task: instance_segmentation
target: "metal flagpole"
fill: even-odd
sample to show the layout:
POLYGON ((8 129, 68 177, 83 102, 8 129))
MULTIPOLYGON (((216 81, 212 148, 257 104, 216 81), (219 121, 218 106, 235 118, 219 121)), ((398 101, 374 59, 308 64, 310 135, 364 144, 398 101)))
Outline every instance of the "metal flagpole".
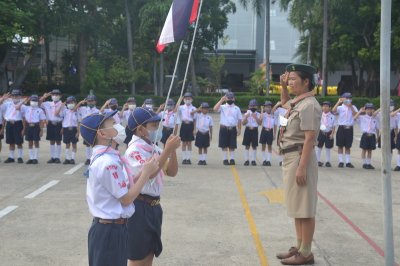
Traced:
POLYGON ((382 147, 381 151, 382 159, 381 165, 382 171, 382 184, 383 188, 382 192, 383 198, 383 211, 384 215, 383 219, 384 223, 384 242, 385 264, 386 266, 390 266, 394 265, 394 254, 393 231, 392 199, 391 176, 391 152, 389 108, 390 98, 390 64, 391 20, 391 0, 381 0, 381 10, 380 61, 380 94, 381 117, 380 121, 382 131, 381 135, 382 141, 382 147))

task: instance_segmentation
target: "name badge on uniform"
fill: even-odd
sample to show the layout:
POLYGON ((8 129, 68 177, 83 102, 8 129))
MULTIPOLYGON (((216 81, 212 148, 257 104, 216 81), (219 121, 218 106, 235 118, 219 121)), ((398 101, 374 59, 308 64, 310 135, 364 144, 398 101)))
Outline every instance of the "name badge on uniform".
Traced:
POLYGON ((321 124, 320 129, 322 131, 326 131, 327 127, 325 125, 321 124))
POLYGON ((280 126, 286 127, 288 123, 288 119, 282 116, 279 116, 279 120, 280 126))

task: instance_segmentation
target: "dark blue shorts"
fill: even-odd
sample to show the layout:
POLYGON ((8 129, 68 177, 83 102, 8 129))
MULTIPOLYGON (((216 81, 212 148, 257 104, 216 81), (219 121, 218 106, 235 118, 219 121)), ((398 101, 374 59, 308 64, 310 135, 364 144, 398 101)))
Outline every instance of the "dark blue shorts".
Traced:
POLYGON ((225 149, 223 148, 236 149, 237 147, 237 128, 235 127, 229 128, 222 126, 220 127, 219 136, 219 148, 225 149))
POLYGON ((325 146, 325 148, 329 149, 333 148, 334 144, 334 140, 333 138, 331 139, 330 137, 331 131, 329 132, 324 132, 320 131, 317 139, 318 143, 317 147, 322 148, 325 146))
POLYGON ((76 137, 77 131, 77 127, 65 127, 67 128, 63 128, 63 142, 66 144, 71 144, 69 143, 75 144, 79 141, 78 140, 76 137))
POLYGON ((201 148, 208 148, 210 145, 210 136, 209 132, 205 133, 197 132, 196 136, 195 145, 196 147, 201 148))
POLYGON ((377 135, 373 134, 368 135, 367 133, 363 133, 361 137, 360 146, 361 149, 368 150, 375 150, 376 148, 376 136, 377 135))
POLYGON ((346 128, 343 126, 339 126, 336 135, 336 146, 341 147, 350 148, 352 147, 353 139, 353 128, 354 127, 346 128))
MULTIPOLYGON (((0 140, 3 139, 4 139, 4 134, 2 134, 4 133, 0 134, 0 140)), ((0 132, 3 127, 2 123, 1 125, 0 123, 0 132)))
POLYGON ((182 123, 180 130, 180 133, 181 141, 185 142, 189 142, 194 140, 194 136, 193 134, 194 128, 194 124, 193 122, 189 124, 182 123))
POLYGON ((165 144, 167 140, 173 132, 174 129, 172 128, 163 127, 162 132, 162 137, 160 141, 161 143, 165 144))
POLYGON ((103 224, 99 223, 94 219, 89 231, 88 236, 88 246, 89 266, 127 266, 127 259, 126 255, 127 249, 127 225, 125 224, 122 225, 118 224, 103 224))
POLYGON ((13 122, 7 122, 5 132, 6 130, 6 143, 9 144, 16 144, 18 145, 23 143, 23 137, 21 133, 22 133, 23 125, 22 121, 17 121, 13 122))
POLYGON ((40 141, 40 125, 38 124, 33 125, 35 126, 31 126, 28 122, 27 125, 25 132, 25 140, 28 141, 40 141))
POLYGON ((47 129, 47 133, 46 140, 53 141, 61 141, 62 139, 61 128, 62 130, 62 123, 60 122, 54 124, 50 121, 48 121, 47 129))
POLYGON ((161 253, 163 248, 161 240, 161 231, 163 211, 162 210, 161 205, 152 206, 144 201, 136 200, 134 202, 135 208, 135 212, 132 217, 128 219, 128 232, 127 257, 131 260, 142 260, 150 254, 153 253, 157 258, 161 253))
POLYGON ((266 130, 264 127, 261 132, 260 137, 259 143, 262 144, 272 145, 273 141, 273 129, 266 130))
POLYGON ((242 145, 246 146, 250 146, 254 148, 256 148, 258 145, 258 128, 251 129, 247 127, 246 127, 243 138, 242 145))

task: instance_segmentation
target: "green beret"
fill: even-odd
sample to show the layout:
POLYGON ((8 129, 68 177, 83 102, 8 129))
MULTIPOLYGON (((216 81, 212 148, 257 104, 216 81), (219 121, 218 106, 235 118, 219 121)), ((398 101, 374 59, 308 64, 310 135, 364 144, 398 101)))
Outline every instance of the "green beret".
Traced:
POLYGON ((287 72, 291 72, 298 71, 308 73, 313 75, 313 74, 317 73, 317 69, 314 67, 310 65, 302 64, 291 64, 286 66, 286 70, 287 72))

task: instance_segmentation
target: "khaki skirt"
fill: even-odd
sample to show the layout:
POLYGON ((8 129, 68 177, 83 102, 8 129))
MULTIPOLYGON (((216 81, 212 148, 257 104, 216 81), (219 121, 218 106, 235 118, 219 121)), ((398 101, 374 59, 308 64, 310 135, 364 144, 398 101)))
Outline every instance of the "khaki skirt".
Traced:
POLYGON ((311 218, 316 216, 317 197, 318 168, 315 152, 311 152, 311 157, 307 166, 306 173, 307 178, 306 185, 300 187, 296 182, 296 171, 299 164, 301 155, 297 152, 291 152, 284 155, 283 162, 283 177, 285 192, 285 200, 288 216, 294 218, 311 218))

